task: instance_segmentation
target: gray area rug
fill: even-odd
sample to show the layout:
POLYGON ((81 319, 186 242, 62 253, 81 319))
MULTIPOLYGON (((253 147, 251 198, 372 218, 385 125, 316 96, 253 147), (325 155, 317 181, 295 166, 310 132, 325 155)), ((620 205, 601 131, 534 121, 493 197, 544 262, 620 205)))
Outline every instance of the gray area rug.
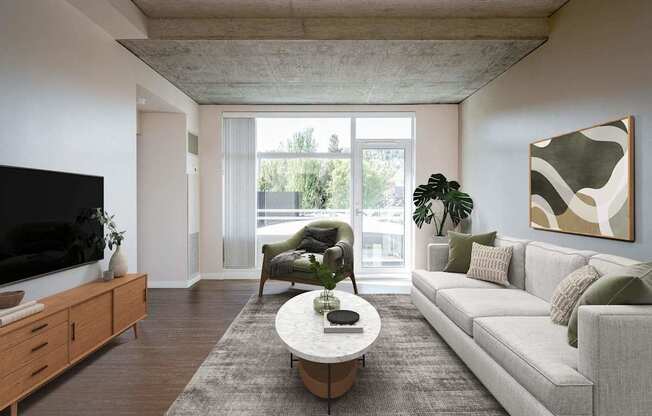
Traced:
MULTIPOLYGON (((408 295, 363 295, 378 309, 383 325, 379 341, 367 355, 367 366, 359 370, 356 383, 348 393, 332 402, 332 415, 437 415, 493 416, 506 415, 504 410, 426 321, 412 304, 408 295)), ((169 409, 167 416, 214 415, 242 416, 257 415, 326 415, 326 402, 307 391, 300 380, 297 368, 289 368, 289 353, 282 345, 275 332, 274 325, 276 312, 285 301, 300 292, 294 291, 286 294, 265 296, 261 299, 252 297, 198 370, 186 388, 169 409)))

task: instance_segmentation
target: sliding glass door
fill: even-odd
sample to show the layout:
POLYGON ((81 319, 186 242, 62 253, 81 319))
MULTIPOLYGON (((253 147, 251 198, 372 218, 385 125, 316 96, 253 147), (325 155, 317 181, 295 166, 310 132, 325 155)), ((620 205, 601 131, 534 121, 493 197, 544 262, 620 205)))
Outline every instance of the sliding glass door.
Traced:
POLYGON ((354 120, 355 148, 354 222, 356 233, 356 270, 361 274, 392 273, 402 273, 409 270, 411 259, 411 229, 410 216, 412 181, 412 158, 413 118, 399 115, 392 117, 380 115, 376 117, 362 117, 354 120))
POLYGON ((356 210, 356 224, 358 228, 358 269, 364 272, 372 270, 387 269, 391 271, 404 269, 406 265, 407 244, 409 232, 406 221, 406 183, 408 170, 408 161, 409 147, 407 143, 364 143, 359 146, 359 195, 359 201, 356 210))

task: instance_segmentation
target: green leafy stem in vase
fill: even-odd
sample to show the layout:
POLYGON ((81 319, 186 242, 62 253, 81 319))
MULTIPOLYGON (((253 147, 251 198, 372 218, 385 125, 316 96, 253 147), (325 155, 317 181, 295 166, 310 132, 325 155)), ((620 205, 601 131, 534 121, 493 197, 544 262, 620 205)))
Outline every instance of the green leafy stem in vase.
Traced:
POLYGON ((104 210, 100 208, 97 208, 94 215, 95 217, 104 228, 105 230, 105 243, 112 251, 114 246, 119 247, 124 239, 125 231, 119 231, 114 221, 115 215, 110 215, 104 210))
POLYGON ((327 265, 319 262, 313 254, 309 254, 309 258, 311 271, 323 286, 327 290, 335 290, 336 284, 345 279, 346 268, 342 265, 338 266, 336 270, 332 271, 327 265))

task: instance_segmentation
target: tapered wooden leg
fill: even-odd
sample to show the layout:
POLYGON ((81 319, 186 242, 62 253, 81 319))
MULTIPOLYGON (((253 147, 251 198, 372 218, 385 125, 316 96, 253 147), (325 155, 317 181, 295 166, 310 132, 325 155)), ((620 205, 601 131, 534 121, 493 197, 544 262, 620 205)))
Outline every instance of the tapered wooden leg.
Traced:
POLYGON ((355 279, 354 273, 351 273, 350 276, 351 281, 352 281, 354 292, 356 294, 358 294, 358 291, 355 279))
POLYGON ((262 274, 261 274, 259 290, 259 292, 258 296, 261 297, 262 297, 263 293, 263 289, 266 281, 267 279, 265 278, 267 277, 262 274))
POLYGON ((138 339, 138 323, 134 323, 134 325, 132 327, 134 334, 135 339, 138 339))
POLYGON ((18 402, 14 402, 16 403, 11 404, 10 411, 11 416, 18 416, 18 402))

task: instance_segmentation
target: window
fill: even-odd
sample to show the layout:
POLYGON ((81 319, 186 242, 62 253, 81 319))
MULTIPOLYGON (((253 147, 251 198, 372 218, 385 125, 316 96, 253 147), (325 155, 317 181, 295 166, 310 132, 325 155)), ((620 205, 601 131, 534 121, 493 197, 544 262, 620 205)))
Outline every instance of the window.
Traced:
POLYGON ((282 118, 256 118, 256 136, 257 150, 258 154, 271 153, 350 153, 351 147, 351 118, 282 118))
POLYGON ((408 139, 412 138, 412 117, 376 117, 370 118, 362 117, 356 119, 356 139, 363 139, 386 140, 408 139))
MULTIPOLYGON (((351 225, 355 235, 355 267, 357 272, 404 273, 410 266, 410 238, 411 234, 410 207, 412 180, 412 146, 414 117, 409 113, 259 113, 255 115, 242 114, 235 117, 247 118, 255 128, 246 129, 245 135, 234 135, 232 142, 238 144, 246 138, 256 148, 246 151, 253 163, 244 165, 237 160, 233 163, 240 173, 232 173, 231 192, 226 196, 237 203, 232 208, 232 222, 237 224, 237 231, 246 228, 239 221, 247 222, 249 228, 246 233, 234 231, 233 246, 236 251, 247 241, 246 247, 255 247, 257 268, 261 266, 263 244, 285 240, 308 223, 320 219, 334 219, 344 221, 351 225), (240 185, 246 175, 242 169, 253 174, 254 180, 246 187, 240 185)), ((232 158, 243 156, 233 152, 232 158)), ((248 259, 253 263, 252 254, 248 259)))
POLYGON ((335 219, 350 222, 351 216, 351 118, 323 118, 256 118, 256 129, 257 162, 258 166, 257 183, 257 243, 259 253, 262 244, 281 240, 293 234, 306 224, 317 219, 335 219))

